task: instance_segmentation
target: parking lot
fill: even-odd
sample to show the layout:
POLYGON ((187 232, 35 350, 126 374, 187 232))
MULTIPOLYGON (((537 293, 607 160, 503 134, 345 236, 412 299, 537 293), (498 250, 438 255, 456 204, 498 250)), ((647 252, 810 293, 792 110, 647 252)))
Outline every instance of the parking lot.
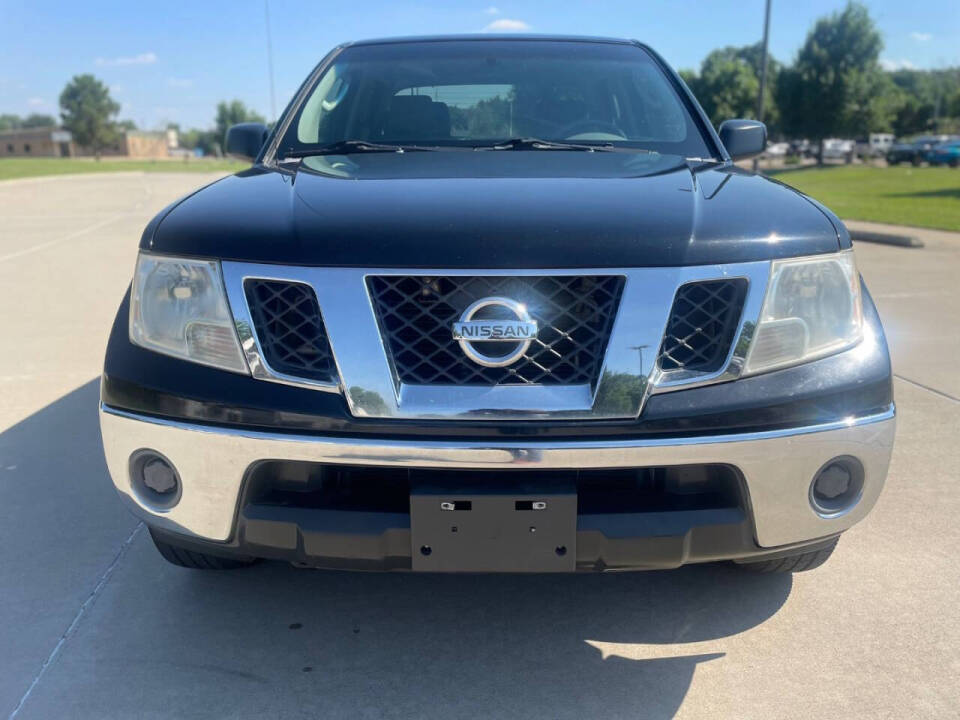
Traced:
POLYGON ((887 488, 872 515, 843 538, 832 560, 819 570, 795 576, 756 576, 722 564, 651 573, 565 576, 445 576, 320 572, 269 562, 235 573, 193 572, 168 565, 154 549, 145 530, 122 506, 106 473, 97 424, 98 384, 107 332, 131 275, 142 226, 165 204, 216 176, 126 173, 0 182, 0 662, 0 717, 204 717, 410 717, 643 718, 684 717, 793 718, 852 717, 957 717, 960 706, 960 561, 960 370, 960 234, 919 230, 925 249, 857 244, 858 264, 881 311, 894 358, 899 427, 887 488))

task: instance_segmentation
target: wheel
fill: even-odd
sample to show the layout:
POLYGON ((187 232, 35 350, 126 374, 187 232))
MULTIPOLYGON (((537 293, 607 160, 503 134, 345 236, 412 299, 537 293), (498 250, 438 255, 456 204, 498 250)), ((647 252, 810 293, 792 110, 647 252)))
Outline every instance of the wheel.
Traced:
POLYGON ((239 558, 219 556, 207 554, 170 544, 158 538, 156 534, 151 530, 151 538, 157 549, 164 559, 172 564, 185 568, 207 570, 231 570, 249 566, 257 562, 256 558, 239 558))
POLYGON ((837 545, 839 538, 835 538, 831 543, 816 550, 789 556, 769 560, 749 561, 738 561, 739 565, 749 571, 761 573, 787 573, 802 572, 814 569, 825 563, 830 557, 837 545))

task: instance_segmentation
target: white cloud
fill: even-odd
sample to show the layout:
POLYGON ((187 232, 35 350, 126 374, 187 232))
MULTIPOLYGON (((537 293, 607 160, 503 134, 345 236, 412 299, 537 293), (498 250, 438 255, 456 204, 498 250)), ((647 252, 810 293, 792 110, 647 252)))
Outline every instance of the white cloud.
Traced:
POLYGON ((482 12, 489 15, 496 15, 500 14, 500 9, 495 6, 489 6, 482 12))
POLYGON ((31 97, 27 99, 27 104, 31 107, 41 107, 46 104, 45 100, 39 97, 31 97))
POLYGON ((917 42, 924 43, 929 42, 933 37, 932 33, 927 33, 914 31, 910 33, 909 37, 913 40, 917 42))
POLYGON ((881 58, 879 62, 881 67, 886 71, 907 70, 914 70, 917 66, 909 60, 905 59, 898 59, 881 58))
POLYGON ((493 21, 483 28, 483 32, 517 32, 529 30, 530 26, 525 22, 521 20, 505 18, 501 18, 493 21))
POLYGON ((147 52, 132 56, 124 56, 112 58, 104 58, 100 57, 95 60, 95 64, 99 66, 124 66, 131 65, 152 64, 157 62, 158 58, 156 54, 152 52, 147 52))
POLYGON ((167 80, 167 85, 171 87, 181 88, 185 88, 192 87, 193 83, 193 80, 189 78, 184 78, 169 77, 167 80))

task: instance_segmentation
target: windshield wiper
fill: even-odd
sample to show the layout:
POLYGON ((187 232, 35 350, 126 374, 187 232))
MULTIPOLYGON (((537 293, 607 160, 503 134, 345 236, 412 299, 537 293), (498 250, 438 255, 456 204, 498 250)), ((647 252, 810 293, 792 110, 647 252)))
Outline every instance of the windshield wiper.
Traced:
POLYGON ((387 144, 375 143, 362 140, 341 140, 336 142, 305 149, 291 149, 282 153, 282 159, 302 158, 316 156, 368 152, 377 152, 382 153, 391 152, 398 153, 418 151, 431 151, 436 148, 415 145, 387 144))
MULTIPOLYGON (((614 145, 609 142, 599 142, 595 144, 581 143, 571 143, 552 141, 529 137, 517 137, 493 144, 473 146, 477 150, 556 150, 579 151, 611 151, 615 149, 614 145)), ((641 152, 649 152, 638 149, 641 152)))

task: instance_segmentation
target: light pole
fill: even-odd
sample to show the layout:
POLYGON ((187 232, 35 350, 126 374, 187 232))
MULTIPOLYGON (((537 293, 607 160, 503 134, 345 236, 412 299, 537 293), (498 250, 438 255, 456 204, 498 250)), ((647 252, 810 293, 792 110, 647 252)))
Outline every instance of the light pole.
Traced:
MULTIPOLYGON (((762 48, 758 103, 757 104, 757 120, 763 123, 765 89, 766 85, 768 60, 768 49, 771 0, 766 0, 765 5, 765 15, 762 48)), ((758 159, 754 157, 753 164, 753 171, 757 173, 758 167, 758 159)))
POLYGON ((276 119, 274 79, 271 32, 270 25, 269 0, 264 0, 266 32, 270 96, 270 108, 271 114, 270 121, 274 122, 276 119))
POLYGON ((639 354, 640 366, 640 372, 643 373, 643 350, 649 347, 649 345, 639 345, 637 346, 630 346, 630 350, 637 350, 639 354))

